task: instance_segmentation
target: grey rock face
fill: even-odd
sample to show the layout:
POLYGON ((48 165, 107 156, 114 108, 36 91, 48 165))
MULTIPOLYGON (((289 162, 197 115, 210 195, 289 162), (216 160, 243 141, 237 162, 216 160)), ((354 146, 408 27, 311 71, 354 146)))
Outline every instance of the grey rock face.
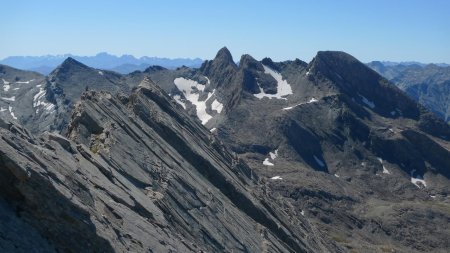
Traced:
POLYGON ((36 106, 34 97, 40 90, 40 86, 45 79, 45 77, 35 72, 19 70, 4 65, 0 65, 0 116, 7 119, 20 122, 26 124, 33 121, 33 116, 38 108, 41 107, 41 111, 45 106, 36 106))
POLYGON ((41 236, 37 230, 22 220, 16 215, 16 211, 11 208, 4 200, 0 200, 0 252, 43 252, 41 253, 49 252, 56 252, 54 248, 46 239, 41 236))
POLYGON ((259 176, 267 181, 272 192, 281 196, 292 205, 297 212, 304 212, 308 219, 322 230, 327 231, 324 236, 350 250, 369 252, 380 252, 393 250, 403 252, 429 251, 444 252, 449 246, 444 238, 449 235, 445 228, 448 224, 448 211, 449 178, 447 164, 450 160, 448 126, 383 78, 349 55, 341 52, 320 52, 308 66, 291 62, 279 65, 278 70, 291 85, 294 93, 285 100, 264 98, 260 100, 244 94, 239 103, 227 113, 226 119, 216 126, 218 137, 228 145, 257 172, 259 176), (400 215, 406 208, 410 214, 405 216, 400 215), (428 232, 427 236, 417 232, 422 229, 428 232), (438 205, 446 206, 442 210, 438 205))
POLYGON ((212 252, 224 251, 245 252, 300 252, 325 251, 334 245, 323 241, 302 217, 289 217, 286 212, 274 209, 274 199, 261 193, 250 168, 234 156, 205 128, 182 111, 180 107, 159 89, 151 84, 136 89, 129 99, 125 100, 105 92, 92 91, 84 93, 73 114, 68 133, 69 139, 54 133, 46 133, 39 138, 33 137, 28 131, 14 123, 4 122, 1 129, 0 150, 0 197, 7 209, 15 211, 15 218, 33 228, 29 233, 35 233, 38 239, 25 242, 24 248, 38 245, 40 250, 53 249, 66 252, 197 252, 201 251, 212 252))
POLYGON ((52 125, 57 129, 50 129, 58 132, 62 132, 66 129, 70 119, 70 113, 73 109, 76 102, 78 102, 82 92, 89 90, 103 90, 113 92, 129 92, 129 87, 123 80, 122 75, 110 71, 93 69, 69 57, 48 76, 46 85, 47 93, 47 99, 55 103, 57 108, 52 125))
POLYGON ((94 69, 87 66, 71 58, 69 58, 56 69, 47 77, 41 75, 30 71, 22 71, 7 67, 2 67, 0 71, 0 83, 2 86, 0 93, 0 114, 23 125, 34 134, 39 134, 45 131, 55 131, 61 133, 65 131, 70 120, 70 116, 75 104, 79 100, 81 93, 87 90, 104 90, 114 92, 119 92, 129 93, 131 89, 125 81, 124 77, 116 73, 109 71, 94 69))
MULTIPOLYGON (((449 127, 382 77, 348 54, 341 52, 319 52, 309 65, 299 60, 275 63, 269 59, 259 62, 249 56, 243 56, 238 68, 221 78, 222 94, 234 94, 226 99, 227 108, 220 121, 212 121, 205 126, 216 129, 214 134, 241 157, 261 179, 272 196, 277 196, 290 206, 292 213, 303 213, 314 226, 325 232, 324 237, 351 251, 380 252, 395 250, 400 252, 443 251, 449 247, 445 239, 449 235, 446 229, 449 216, 445 210, 448 206, 449 180, 447 165, 449 157, 449 127), (293 93, 284 99, 266 98, 259 99, 254 96, 256 89, 255 80, 262 80, 264 73, 262 64, 280 73, 291 86, 293 93), (422 229, 427 232, 427 237, 417 232, 422 229), (409 214, 403 216, 406 209, 409 214)), ((212 76, 212 72, 203 72, 206 76, 212 76)), ((216 83, 211 79, 211 85, 218 87, 216 83)), ((228 57, 217 57, 215 61, 228 57)))
POLYGON ((386 80, 353 57, 343 52, 321 52, 308 64, 299 60, 276 63, 267 58, 260 62, 247 55, 242 57, 238 68, 232 61, 228 50, 222 48, 214 60, 206 62, 200 70, 185 68, 174 71, 153 69, 150 76, 167 76, 156 83, 170 93, 174 95, 173 79, 182 76, 202 83, 201 75, 209 78, 211 87, 218 89, 226 110, 209 121, 206 126, 214 130, 214 134, 244 160, 258 177, 268 194, 283 202, 288 215, 297 216, 304 214, 313 227, 325 231, 323 237, 351 251, 375 252, 396 251, 400 252, 443 251, 448 248, 447 238, 449 179, 448 168, 450 131, 447 125, 386 80), (291 86, 293 93, 281 99, 271 98, 255 98, 260 86, 266 94, 275 93, 279 84, 269 75, 265 74, 263 65, 277 71, 291 86), (427 231, 425 237, 421 230, 427 231))

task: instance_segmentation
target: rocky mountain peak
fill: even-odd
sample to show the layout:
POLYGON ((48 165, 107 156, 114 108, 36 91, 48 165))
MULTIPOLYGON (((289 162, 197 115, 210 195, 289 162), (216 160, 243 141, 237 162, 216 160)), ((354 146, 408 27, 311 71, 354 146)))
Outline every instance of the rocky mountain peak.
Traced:
POLYGON ((67 59, 62 62, 59 66, 48 75, 50 80, 53 80, 61 78, 65 79, 65 78, 74 74, 77 74, 81 72, 85 72, 90 70, 91 68, 84 64, 78 61, 71 57, 68 57, 67 59))
POLYGON ((308 66, 310 73, 314 73, 318 79, 329 80, 333 83, 334 87, 343 95, 357 101, 365 107, 383 116, 395 118, 399 116, 419 121, 418 127, 423 131, 436 136, 445 136, 449 134, 449 129, 442 120, 438 119, 425 110, 423 106, 417 103, 398 88, 369 67, 347 53, 335 51, 320 51, 308 66))
POLYGON ((262 59, 261 63, 266 66, 270 67, 272 69, 279 71, 279 69, 276 65, 271 58, 268 57, 264 57, 266 58, 262 59))
POLYGON ((310 63, 308 68, 312 70, 321 72, 323 74, 328 74, 328 72, 336 70, 340 70, 351 69, 352 67, 356 67, 361 70, 361 65, 365 65, 352 56, 344 52, 338 51, 319 51, 310 63))
POLYGON ((89 69, 90 67, 78 61, 71 57, 69 57, 64 61, 63 61, 57 69, 65 69, 76 68, 89 69))
POLYGON ((207 76, 211 75, 221 70, 218 69, 223 69, 229 71, 233 71, 237 69, 237 66, 233 60, 232 56, 229 50, 225 47, 221 48, 223 49, 220 49, 213 60, 205 61, 200 68, 201 71, 207 76))
POLYGON ((261 71, 265 71, 264 70, 260 62, 255 59, 251 56, 247 54, 245 54, 241 56, 241 57, 239 65, 241 69, 252 69, 261 71))
POLYGON ((217 56, 213 59, 216 61, 220 61, 230 63, 234 63, 231 53, 228 49, 227 47, 224 47, 220 49, 216 55, 217 56))

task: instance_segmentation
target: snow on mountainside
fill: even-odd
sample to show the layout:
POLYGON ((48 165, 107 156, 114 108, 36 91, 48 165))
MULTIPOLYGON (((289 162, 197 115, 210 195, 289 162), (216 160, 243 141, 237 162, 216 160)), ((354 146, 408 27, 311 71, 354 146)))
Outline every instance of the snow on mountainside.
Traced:
MULTIPOLYGON (((206 85, 202 85, 197 82, 196 81, 179 77, 174 80, 174 84, 177 86, 178 90, 182 92, 184 98, 181 98, 179 95, 174 97, 177 102, 182 105, 183 108, 186 109, 186 100, 190 102, 194 106, 196 111, 197 117, 201 120, 202 124, 206 124, 212 117, 207 111, 208 106, 217 113, 221 113, 223 106, 215 97, 215 90, 212 90, 212 92, 205 92, 205 87, 206 85)), ((209 83, 209 78, 208 81, 207 86, 209 83)))
POLYGON ((259 84, 258 85, 260 92, 261 93, 255 94, 254 95, 254 96, 260 99, 264 97, 282 99, 287 99, 286 96, 292 94, 292 92, 291 85, 287 83, 287 81, 283 79, 282 75, 279 73, 268 67, 264 65, 263 64, 264 72, 265 73, 271 75, 277 82, 277 92, 274 94, 266 94, 261 88, 259 84))

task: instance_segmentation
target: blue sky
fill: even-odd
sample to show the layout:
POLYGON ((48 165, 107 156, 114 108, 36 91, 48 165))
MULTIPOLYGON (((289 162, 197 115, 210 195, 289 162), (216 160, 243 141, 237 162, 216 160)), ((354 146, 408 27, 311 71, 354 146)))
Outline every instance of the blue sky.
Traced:
POLYGON ((107 52, 118 55, 125 54, 167 57, 196 57, 211 59, 221 47, 228 46, 236 61, 243 53, 248 53, 259 59, 268 56, 275 60, 300 59, 308 61, 320 50, 339 50, 348 52, 362 61, 381 60, 401 61, 442 62, 450 63, 450 1, 446 0, 342 0, 290 1, 236 0, 232 1, 194 0, 177 1, 171 0, 131 0, 125 1, 113 0, 41 1, 2 0, 0 20, 0 59, 13 55, 38 55, 70 53, 80 55, 93 55, 99 52, 107 52))

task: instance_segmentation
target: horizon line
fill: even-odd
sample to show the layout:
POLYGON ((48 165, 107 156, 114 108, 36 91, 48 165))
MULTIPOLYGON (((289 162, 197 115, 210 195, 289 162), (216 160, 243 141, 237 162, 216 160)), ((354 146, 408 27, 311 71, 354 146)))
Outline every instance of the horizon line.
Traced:
MULTIPOLYGON (((199 60, 204 61, 208 60, 212 60, 216 57, 209 59, 198 57, 176 57, 174 58, 162 56, 152 56, 146 55, 140 56, 136 56, 132 54, 122 53, 124 54, 116 54, 103 51, 98 52, 98 53, 90 55, 79 55, 71 53, 58 54, 54 54, 48 53, 50 54, 34 55, 13 55, 7 56, 0 60, 1 63, 9 58, 18 57, 65 57, 64 59, 71 57, 95 57, 104 54, 118 58, 130 56, 138 60, 146 57, 149 58, 153 58, 173 60, 181 59, 184 60, 199 60)), ((399 61, 393 60, 387 60, 385 59, 381 60, 371 60, 366 62, 360 61, 364 63, 379 62, 385 63, 404 64, 413 64, 415 63, 428 65, 431 64, 439 65, 440 64, 450 65, 450 63, 444 62, 424 62, 416 60, 403 60, 399 61)), ((315 56, 308 61, 300 59, 302 58, 297 57, 289 59, 285 59, 281 61, 273 61, 278 62, 290 61, 298 59, 306 62, 310 62, 315 56)), ((342 50, 329 50, 332 51, 339 51, 348 53, 342 50)), ((266 56, 261 58, 261 60, 265 58, 272 58, 268 56, 266 56)), ((329 51, 327 50, 320 50, 316 52, 323 51, 329 51)), ((358 60, 358 58, 350 54, 358 60)), ((240 56, 245 55, 244 53, 240 56)), ((234 58, 233 61, 236 62, 234 58)))

